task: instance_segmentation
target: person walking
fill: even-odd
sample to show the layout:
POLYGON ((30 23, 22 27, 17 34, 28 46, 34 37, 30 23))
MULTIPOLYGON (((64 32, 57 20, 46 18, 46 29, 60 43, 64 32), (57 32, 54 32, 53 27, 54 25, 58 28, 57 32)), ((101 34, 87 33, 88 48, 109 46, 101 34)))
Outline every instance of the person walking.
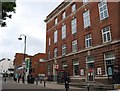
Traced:
POLYGON ((64 77, 65 87, 66 91, 70 90, 69 89, 69 76, 65 71, 64 73, 64 77))
POLYGON ((24 74, 22 77, 22 82, 25 83, 24 74))
POLYGON ((42 76, 40 76, 40 83, 42 83, 42 76))
POLYGON ((46 85, 46 77, 44 77, 44 88, 46 85))
POLYGON ((39 81, 38 77, 38 75, 35 79, 36 81, 36 85, 38 85, 38 79, 39 81))

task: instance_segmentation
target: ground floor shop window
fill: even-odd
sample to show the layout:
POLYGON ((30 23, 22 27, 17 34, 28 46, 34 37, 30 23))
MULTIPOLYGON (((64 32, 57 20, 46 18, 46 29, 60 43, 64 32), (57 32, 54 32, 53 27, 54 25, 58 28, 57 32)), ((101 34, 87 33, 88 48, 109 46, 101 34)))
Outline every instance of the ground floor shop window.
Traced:
POLYGON ((114 74, 113 69, 114 71, 115 60, 115 56, 113 52, 106 52, 104 55, 105 63, 105 67, 106 73, 108 76, 108 83, 111 84, 113 83, 114 77, 113 79, 114 74))
POLYGON ((67 61, 63 61, 62 64, 62 68, 63 70, 67 70, 67 61))
POLYGON ((73 61, 73 75, 79 75, 79 62, 77 61, 73 61))
POLYGON ((106 74, 109 75, 113 75, 113 69, 115 61, 115 57, 114 53, 110 52, 106 52, 104 55, 105 60, 105 64, 106 74))

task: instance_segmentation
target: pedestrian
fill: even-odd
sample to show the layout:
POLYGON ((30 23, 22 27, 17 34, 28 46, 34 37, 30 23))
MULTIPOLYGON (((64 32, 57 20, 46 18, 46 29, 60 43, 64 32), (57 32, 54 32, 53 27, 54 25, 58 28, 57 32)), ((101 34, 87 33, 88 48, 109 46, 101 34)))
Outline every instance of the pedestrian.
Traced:
POLYGON ((24 74, 22 77, 22 82, 25 83, 24 74))
POLYGON ((18 78, 18 74, 15 74, 15 82, 17 82, 18 78))
POLYGON ((64 76, 64 81, 65 79, 64 83, 65 81, 65 87, 66 91, 70 90, 69 89, 69 77, 67 73, 65 71, 64 76))
POLYGON ((46 77, 44 77, 44 88, 46 85, 46 77))
POLYGON ((14 83, 15 81, 15 74, 13 77, 14 83))
POLYGON ((36 85, 38 85, 38 79, 39 81, 38 77, 38 75, 35 79, 36 81, 36 85))
POLYGON ((40 76, 40 83, 42 83, 42 76, 40 76))
POLYGON ((19 84, 20 75, 19 73, 18 76, 18 82, 19 84))

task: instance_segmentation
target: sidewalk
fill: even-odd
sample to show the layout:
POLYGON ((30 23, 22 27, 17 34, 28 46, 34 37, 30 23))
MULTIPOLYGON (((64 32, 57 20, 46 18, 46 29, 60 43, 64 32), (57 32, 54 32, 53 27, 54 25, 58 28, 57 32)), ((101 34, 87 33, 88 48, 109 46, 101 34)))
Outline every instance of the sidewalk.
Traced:
MULTIPOLYGON (((64 84, 60 84, 53 82, 51 82, 47 81, 46 84, 45 88, 46 86, 46 88, 55 89, 65 89, 65 88, 64 84)), ((68 87, 71 89, 82 89, 82 88, 71 86, 68 87)), ((40 83, 39 81, 38 85, 43 86, 44 86, 44 82, 40 83)), ((35 82, 34 84, 36 84, 35 82)))

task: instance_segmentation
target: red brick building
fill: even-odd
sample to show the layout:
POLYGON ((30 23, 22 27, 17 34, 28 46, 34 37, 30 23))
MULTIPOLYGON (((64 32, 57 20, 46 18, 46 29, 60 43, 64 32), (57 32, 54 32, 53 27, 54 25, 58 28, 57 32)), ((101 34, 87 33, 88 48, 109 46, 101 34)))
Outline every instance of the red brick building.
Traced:
MULTIPOLYGON (((28 74, 32 74, 34 77, 39 75, 40 74, 45 74, 46 69, 45 65, 45 61, 44 61, 46 57, 46 54, 44 53, 39 53, 37 54, 33 55, 35 56, 26 55, 28 54, 25 55, 26 65, 30 66, 28 67, 26 66, 27 71, 26 72, 26 77, 28 74)), ((23 70, 23 66, 24 54, 20 53, 16 53, 14 61, 15 73, 16 74, 22 74, 23 70)))
MULTIPOLYGON (((14 64, 13 64, 15 69, 15 73, 20 73, 21 74, 22 73, 22 69, 24 68, 22 68, 24 60, 24 54, 20 53, 16 53, 15 55, 14 64)), ((27 55, 26 53, 25 58, 30 58, 31 60, 32 56, 31 55, 27 55)))
POLYGON ((45 65, 45 61, 46 55, 45 53, 37 53, 39 54, 35 54, 32 58, 31 61, 32 59, 32 64, 33 72, 32 73, 34 77, 39 75, 40 74, 45 74, 46 69, 45 65))
POLYGON ((55 75, 54 64, 58 64, 59 65, 59 69, 67 69, 71 78, 71 81, 85 82, 89 81, 94 82, 101 82, 108 83, 108 79, 109 79, 109 83, 113 82, 113 77, 115 76, 117 77, 120 70, 119 68, 120 62, 120 18, 119 20, 120 12, 120 2, 106 2, 106 0, 102 0, 99 2, 87 2, 90 0, 82 0, 85 2, 63 2, 57 7, 47 16, 45 20, 46 24, 46 43, 47 65, 47 75, 51 74, 55 75))

